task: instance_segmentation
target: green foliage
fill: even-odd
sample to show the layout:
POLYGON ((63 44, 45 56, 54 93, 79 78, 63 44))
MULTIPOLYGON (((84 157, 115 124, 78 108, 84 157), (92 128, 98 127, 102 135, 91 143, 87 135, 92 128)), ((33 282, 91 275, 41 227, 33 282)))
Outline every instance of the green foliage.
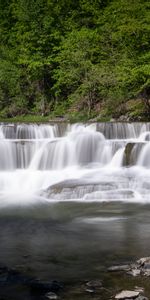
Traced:
POLYGON ((67 0, 1 0, 0 7, 0 33, 1 37, 0 52, 0 112, 7 117, 13 117, 17 115, 30 113, 42 115, 62 115, 69 113, 75 116, 80 111, 80 119, 89 118, 96 114, 96 110, 101 111, 105 105, 108 114, 116 111, 119 105, 124 105, 127 99, 141 97, 144 101, 146 110, 149 110, 150 84, 150 52, 149 47, 150 25, 150 5, 148 0, 79 0, 75 1, 67 0))

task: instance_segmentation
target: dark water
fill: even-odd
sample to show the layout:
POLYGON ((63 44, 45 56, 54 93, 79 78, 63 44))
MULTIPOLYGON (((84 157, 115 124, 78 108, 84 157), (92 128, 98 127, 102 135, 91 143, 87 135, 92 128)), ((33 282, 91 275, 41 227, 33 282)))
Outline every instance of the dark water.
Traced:
POLYGON ((74 282, 78 280, 98 278, 108 266, 132 261, 140 257, 149 255, 150 243, 150 205, 145 205, 118 203, 68 203, 59 203, 36 206, 32 206, 24 208, 17 208, 2 210, 0 212, 0 262, 8 266, 24 272, 28 275, 33 275, 41 279, 56 279, 65 282, 74 282))

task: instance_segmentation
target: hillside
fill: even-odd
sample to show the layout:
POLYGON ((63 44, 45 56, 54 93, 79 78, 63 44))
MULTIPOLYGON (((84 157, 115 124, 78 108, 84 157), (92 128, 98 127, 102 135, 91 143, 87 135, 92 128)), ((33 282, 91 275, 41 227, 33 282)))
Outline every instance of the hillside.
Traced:
POLYGON ((148 0, 79 0, 74 1, 68 0, 1 0, 0 7, 0 34, 1 38, 0 51, 0 118, 4 119, 27 115, 51 118, 62 115, 71 120, 81 120, 92 119, 101 121, 122 118, 122 120, 150 120, 150 114, 150 10, 150 4, 148 0))

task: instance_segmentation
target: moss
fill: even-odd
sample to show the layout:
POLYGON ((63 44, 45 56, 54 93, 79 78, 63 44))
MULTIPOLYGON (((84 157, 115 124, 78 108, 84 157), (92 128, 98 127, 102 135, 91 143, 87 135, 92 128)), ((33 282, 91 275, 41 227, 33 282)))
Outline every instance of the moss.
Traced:
POLYGON ((44 117, 46 116, 32 115, 20 115, 22 116, 18 116, 11 118, 6 118, 0 117, 0 122, 13 122, 15 123, 20 122, 31 123, 36 122, 34 123, 43 122, 48 122, 50 118, 49 116, 44 117))
POLYGON ((68 114, 67 115, 68 120, 72 123, 77 122, 84 122, 88 120, 89 118, 89 117, 86 112, 82 111, 84 112, 72 112, 71 114, 71 112, 68 114))

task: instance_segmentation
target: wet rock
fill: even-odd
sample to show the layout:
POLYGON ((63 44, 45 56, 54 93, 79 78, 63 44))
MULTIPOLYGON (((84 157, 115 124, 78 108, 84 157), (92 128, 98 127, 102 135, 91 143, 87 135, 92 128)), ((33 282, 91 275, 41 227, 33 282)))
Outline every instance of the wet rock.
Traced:
POLYGON ((55 293, 51 292, 50 292, 45 295, 46 299, 54 300, 58 299, 58 297, 55 293))
POLYGON ((95 289, 93 288, 87 288, 84 290, 88 293, 93 294, 95 293, 95 289))
POLYGON ((137 263, 141 266, 143 266, 147 263, 149 263, 150 265, 150 257, 143 257, 144 258, 140 258, 138 261, 137 259, 137 263))
POLYGON ((57 292, 61 290, 62 289, 62 285, 58 282, 56 281, 48 282, 44 282, 37 279, 33 279, 33 280, 28 281, 28 283, 27 283, 31 290, 42 294, 48 292, 56 293, 57 292))
POLYGON ((26 283, 28 280, 28 278, 23 274, 18 271, 19 270, 14 269, 10 269, 6 267, 0 267, 0 286, 10 286, 16 284, 26 284, 26 283))
POLYGON ((129 275, 132 275, 134 277, 139 276, 141 274, 141 270, 139 269, 132 269, 126 273, 129 275))
POLYGON ((108 267, 108 271, 112 272, 116 272, 123 271, 127 273, 129 275, 134 276, 132 277, 141 276, 150 277, 150 257, 145 257, 138 260, 138 261, 129 265, 113 266, 109 268, 108 267))
POLYGON ((131 263, 130 265, 131 269, 139 269, 139 265, 135 262, 136 263, 131 263))
POLYGON ((8 294, 12 295, 12 299, 18 300, 22 299, 23 300, 29 299, 28 300, 57 299, 56 296, 54 299, 54 293, 58 298, 57 293, 64 287, 59 282, 55 281, 46 282, 36 278, 30 277, 21 272, 16 269, 12 269, 5 266, 0 266, 0 289, 1 287, 0 299, 8 299, 8 294), (47 296, 52 296, 53 293, 53 298, 48 298, 47 296), (50 294, 47 293, 52 293, 50 294))
POLYGON ((145 144, 144 142, 137 143, 135 142, 129 142, 131 143, 127 143, 125 147, 124 155, 123 160, 123 166, 130 166, 136 164, 137 158, 139 155, 142 149, 145 144))
POLYGON ((100 280, 93 280, 88 282, 87 281, 86 286, 92 288, 90 287, 97 289, 101 288, 102 286, 102 281, 100 280))
POLYGON ((20 284, 25 286, 31 289, 32 290, 38 291, 42 293, 47 292, 57 292, 63 288, 62 284, 54 280, 54 281, 47 282, 45 281, 41 281, 40 279, 29 277, 25 275, 19 271, 15 269, 11 269, 4 266, 0 266, 0 286, 8 286, 16 284, 20 284))
POLYGON ((140 293, 144 293, 144 288, 142 287, 135 286, 135 289, 134 290, 140 293))
POLYGON ((23 255, 23 258, 26 259, 30 257, 30 255, 26 254, 27 255, 23 255))
POLYGON ((148 298, 142 295, 140 295, 135 299, 138 300, 148 300, 148 298))
POLYGON ((131 268, 130 265, 122 265, 120 266, 113 266, 108 268, 108 271, 111 272, 126 271, 130 271, 131 268))
POLYGON ((144 270, 146 271, 142 270, 142 274, 147 277, 150 277, 150 270, 144 270))
POLYGON ((150 271, 150 262, 146 263, 145 263, 143 267, 145 269, 149 269, 150 271))
POLYGON ((125 290, 121 292, 115 296, 115 299, 121 300, 122 299, 134 299, 138 297, 139 296, 139 292, 135 291, 125 290))
POLYGON ((84 288, 85 291, 91 294, 98 292, 98 290, 102 288, 102 281, 100 280, 93 280, 86 282, 84 288))
POLYGON ((135 143, 128 143, 125 148, 123 160, 123 165, 126 166, 130 166, 132 163, 131 154, 133 149, 135 145, 135 143))

